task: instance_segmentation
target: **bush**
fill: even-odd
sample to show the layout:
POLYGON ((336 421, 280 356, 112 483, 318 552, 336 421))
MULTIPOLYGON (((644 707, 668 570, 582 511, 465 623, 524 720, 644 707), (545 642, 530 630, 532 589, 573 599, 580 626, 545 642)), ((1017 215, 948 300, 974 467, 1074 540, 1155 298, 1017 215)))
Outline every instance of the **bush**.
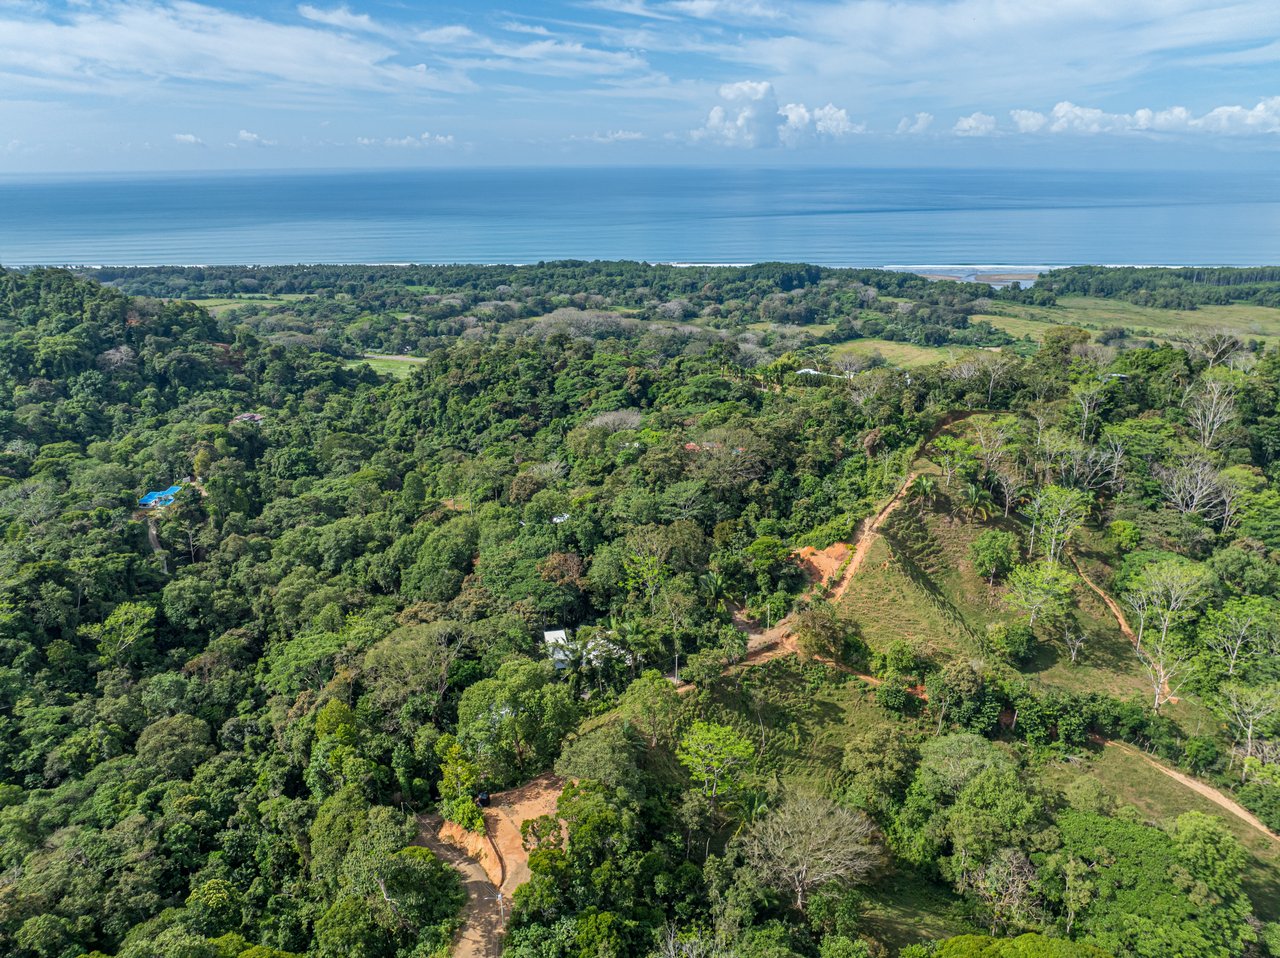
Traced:
POLYGON ((1029 625, 1022 623, 1009 624, 1001 623, 992 623, 988 628, 983 641, 984 650, 996 655, 1011 663, 1018 663, 1025 659, 1034 645, 1034 635, 1029 625))
POLYGON ((1221 750, 1215 741, 1207 737, 1197 736, 1188 739, 1184 744, 1183 755, 1184 765, 1195 774, 1201 774, 1219 764, 1221 757, 1221 750))
POLYGON ((1123 553, 1131 552, 1137 549, 1141 539, 1140 531, 1136 524, 1127 520, 1116 520, 1108 525, 1108 538, 1117 550, 1123 553))
POLYGON ((894 639, 883 650, 875 654, 872 660, 873 673, 878 677, 884 678, 890 675, 917 675, 918 661, 914 648, 903 639, 894 639))
POLYGON ((900 713, 907 711, 912 699, 909 691, 910 687, 906 677, 898 673, 890 673, 884 676, 882 684, 876 688, 876 697, 877 703, 888 710, 900 713))

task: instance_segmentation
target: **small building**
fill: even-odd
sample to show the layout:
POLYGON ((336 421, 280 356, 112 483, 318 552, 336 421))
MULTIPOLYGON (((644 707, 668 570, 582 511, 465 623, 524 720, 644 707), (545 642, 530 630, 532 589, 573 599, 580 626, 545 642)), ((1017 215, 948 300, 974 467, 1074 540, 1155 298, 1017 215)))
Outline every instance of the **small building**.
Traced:
POLYGON ((238 415, 233 418, 232 422, 248 422, 257 424, 263 422, 265 418, 262 414, 247 412, 238 415))
POLYGON ((563 629, 544 631, 543 639, 547 654, 555 668, 559 671, 568 667, 570 659, 568 648, 568 638, 567 631, 563 629))
POLYGON ((172 504, 177 494, 184 487, 175 484, 165 490, 148 492, 138 500, 139 506, 146 509, 158 509, 166 507, 172 504))

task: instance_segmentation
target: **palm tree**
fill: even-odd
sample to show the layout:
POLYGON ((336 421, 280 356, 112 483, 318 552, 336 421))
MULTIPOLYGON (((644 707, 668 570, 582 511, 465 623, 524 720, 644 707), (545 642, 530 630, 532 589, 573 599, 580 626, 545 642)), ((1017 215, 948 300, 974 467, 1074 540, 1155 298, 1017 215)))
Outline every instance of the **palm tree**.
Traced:
POLYGON ((936 497, 938 492, 936 479, 931 474, 920 474, 914 478, 909 487, 908 494, 913 501, 932 502, 936 497))
POLYGON ((984 486, 975 482, 968 482, 962 492, 962 501, 966 510, 971 518, 979 518, 985 522, 990 516, 994 501, 990 491, 984 486))
POLYGON ((729 597, 727 580, 721 572, 713 570, 699 576, 699 586, 709 609, 722 615, 726 612, 729 597))
POLYGON ((633 622, 622 619, 615 615, 611 615, 607 623, 608 634, 611 640, 630 654, 629 666, 632 678, 635 677, 637 666, 646 663, 650 663, 661 657, 662 649, 642 628, 633 622))

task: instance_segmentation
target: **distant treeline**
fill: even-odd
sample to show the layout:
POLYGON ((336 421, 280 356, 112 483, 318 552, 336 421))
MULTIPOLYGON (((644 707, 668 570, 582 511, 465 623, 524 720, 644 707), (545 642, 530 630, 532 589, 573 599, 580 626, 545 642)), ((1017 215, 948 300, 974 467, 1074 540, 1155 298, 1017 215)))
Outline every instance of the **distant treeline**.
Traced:
POLYGON ((373 288, 435 289, 492 293, 504 287, 547 294, 565 291, 625 298, 638 305, 648 298, 695 295, 711 285, 725 298, 741 298, 775 292, 790 292, 829 281, 870 286, 882 293, 929 299, 924 292, 932 288, 968 288, 970 296, 990 296, 992 290, 985 284, 936 283, 910 273, 881 270, 834 269, 804 264, 763 263, 746 266, 681 266, 630 261, 594 261, 566 260, 518 266, 504 265, 316 265, 178 267, 105 267, 80 271, 85 275, 132 295, 194 298, 249 294, 274 295, 340 293, 355 296, 373 288))
POLYGON ((766 263, 743 267, 679 266, 622 261, 562 261, 521 266, 341 266, 101 268, 85 274, 131 295, 165 299, 243 298, 236 316, 269 338, 347 353, 370 351, 427 353, 477 329, 548 321, 588 327, 595 338, 615 336, 620 324, 658 319, 665 328, 719 330, 750 337, 753 344, 772 349, 779 328, 828 326, 817 338, 830 344, 868 336, 929 346, 1002 346, 1013 338, 982 320, 971 323, 996 297, 1052 305, 1052 296, 1037 290, 994 290, 986 284, 931 281, 913 274, 880 270, 838 270, 800 264, 766 263), (279 296, 302 296, 284 303, 270 301, 279 296))
POLYGON ((1248 304, 1280 308, 1280 267, 1220 268, 1151 268, 1082 266, 1052 271, 1042 276, 1035 285, 1056 297, 1076 295, 1119 299, 1140 305, 1160 308, 1189 310, 1208 305, 1248 304))

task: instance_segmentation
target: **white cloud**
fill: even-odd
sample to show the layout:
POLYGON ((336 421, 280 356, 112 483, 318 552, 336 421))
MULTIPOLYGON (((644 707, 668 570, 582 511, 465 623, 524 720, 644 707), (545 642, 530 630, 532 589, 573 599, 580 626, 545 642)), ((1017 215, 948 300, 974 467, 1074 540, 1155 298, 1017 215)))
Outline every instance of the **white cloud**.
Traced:
POLYGON ((815 109, 812 114, 815 132, 820 136, 840 137, 852 134, 866 132, 865 124, 856 124, 851 121, 845 109, 836 107, 829 103, 824 106, 815 109))
POLYGON ((681 13, 698 19, 721 20, 776 20, 783 16, 782 12, 776 5, 750 0, 673 0, 663 6, 665 10, 681 13))
POLYGON ((356 144, 364 147, 381 146, 397 148, 410 148, 415 149, 431 147, 451 149, 457 144, 453 135, 442 135, 425 132, 417 136, 409 135, 397 138, 393 137, 378 138, 356 137, 356 144))
MULTIPOLYGON (((1049 99, 1067 90, 1114 94, 1133 85, 1137 78, 1155 75, 1169 83, 1178 72, 1190 84, 1228 84, 1230 73, 1196 69, 1207 51, 1248 49, 1250 62, 1280 62, 1280 3, 1268 0, 1044 0, 790 0, 785 28, 725 38, 721 58, 752 72, 785 79, 788 89, 855 89, 886 104, 909 96, 912 102, 934 102, 930 112, 971 103, 1009 108, 1023 98, 1049 99)), ((669 32, 681 36, 698 24, 669 32)))
POLYGON ((1201 128, 1212 132, 1235 133, 1280 133, 1280 96, 1274 96, 1263 100, 1250 109, 1240 106, 1222 106, 1215 108, 1195 122, 1201 128))
POLYGON ((1044 128, 1048 122, 1047 117, 1042 113, 1036 111, 1021 109, 1010 110, 1010 115, 1014 122, 1015 126, 1020 133, 1034 133, 1044 128))
POLYGON ((953 133, 959 136, 978 137, 991 135, 996 132, 997 124, 993 116, 980 112, 976 112, 968 116, 962 117, 957 120, 953 128, 953 133))
POLYGON ((1111 113, 1097 108, 1080 106, 1069 101, 1058 102, 1048 114, 1027 110, 1013 110, 1010 114, 1019 133, 1033 133, 1089 135, 1147 133, 1243 135, 1280 134, 1280 96, 1262 99, 1253 108, 1236 105, 1219 106, 1198 117, 1181 105, 1162 110, 1143 108, 1130 113, 1111 113))
POLYGON ((277 141, 265 139, 258 134, 241 128, 236 141, 240 144, 251 146, 273 146, 277 141))
POLYGON ((852 122, 846 110, 829 103, 811 110, 802 103, 790 103, 779 107, 773 85, 766 81, 741 81, 720 86, 718 93, 724 102, 710 109, 706 123, 691 135, 696 140, 706 140, 728 146, 747 148, 782 146, 794 147, 820 139, 836 139, 865 131, 865 126, 852 122))
POLYGON ((896 129, 896 134, 920 134, 926 131, 934 121, 934 116, 927 112, 918 112, 913 117, 902 117, 896 129))
POLYGON ((297 7, 299 13, 304 19, 346 30, 382 34, 389 33, 386 29, 380 26, 368 14, 354 14, 346 5, 327 10, 308 4, 302 4, 297 7))
POLYGON ((647 138, 643 132, 619 129, 602 132, 597 132, 583 136, 573 136, 569 139, 605 144, 640 141, 647 138))
POLYGON ((429 44, 444 45, 462 42, 468 42, 480 39, 473 31, 463 25, 448 25, 419 31, 416 39, 429 44))
POLYGON ((25 87, 47 94, 53 92, 131 95, 138 92, 153 94, 164 86, 213 88, 237 86, 309 93, 343 91, 395 93, 468 89, 467 78, 398 64, 399 50, 385 41, 338 32, 311 23, 285 24, 185 0, 163 3, 146 0, 119 0, 70 9, 61 15, 46 14, 27 17, 0 9, 0 79, 8 90, 25 87))
POLYGON ((766 81, 739 81, 734 83, 724 84, 719 89, 719 95, 724 99, 732 101, 736 100, 759 101, 774 97, 772 84, 766 81))
POLYGON ((192 133, 176 133, 172 135, 173 140, 181 144, 188 145, 203 146, 205 142, 192 133))
POLYGON ((607 44, 592 45, 577 39, 558 38, 542 27, 507 23, 503 30, 520 36, 518 40, 483 35, 463 25, 454 24, 420 30, 415 33, 416 40, 431 46, 433 56, 464 74, 471 71, 502 71, 545 76, 573 77, 578 76, 614 77, 649 72, 649 65, 635 49, 610 48, 607 44))
POLYGON ((695 139, 708 139, 724 145, 751 148, 776 145, 779 140, 780 113, 772 85, 766 82, 742 81, 721 86, 718 92, 725 104, 717 105, 711 109, 704 127, 693 133, 695 139))
POLYGON ((1110 114, 1096 108, 1082 107, 1066 101, 1056 104, 1048 118, 1048 131, 1054 133, 1071 132, 1085 134, 1093 134, 1107 132, 1121 132, 1129 127, 1132 117, 1115 114, 1110 114))

